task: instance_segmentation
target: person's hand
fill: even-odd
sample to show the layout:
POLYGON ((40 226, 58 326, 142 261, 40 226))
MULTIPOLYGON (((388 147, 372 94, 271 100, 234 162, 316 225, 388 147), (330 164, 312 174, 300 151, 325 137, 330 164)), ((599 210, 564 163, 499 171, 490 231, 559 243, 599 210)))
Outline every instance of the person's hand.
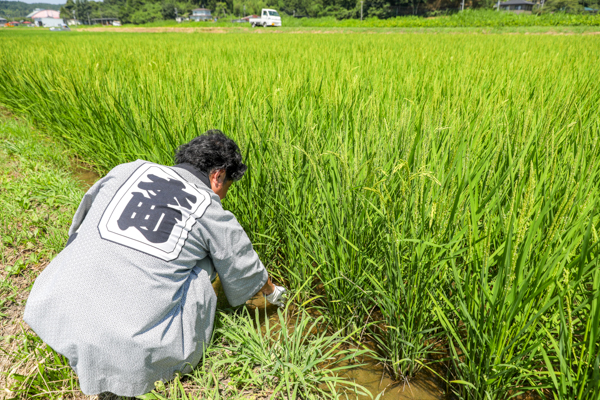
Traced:
POLYGON ((285 306, 285 302, 287 301, 287 291, 284 287, 275 285, 273 285, 274 289, 272 293, 268 295, 265 296, 268 302, 272 304, 282 308, 285 306))

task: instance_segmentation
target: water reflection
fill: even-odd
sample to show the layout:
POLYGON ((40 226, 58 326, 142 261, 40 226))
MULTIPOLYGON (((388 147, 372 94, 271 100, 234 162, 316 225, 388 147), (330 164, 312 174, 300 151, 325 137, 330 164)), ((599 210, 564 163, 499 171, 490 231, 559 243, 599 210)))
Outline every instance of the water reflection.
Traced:
MULTIPOLYGON (((383 367, 372 361, 365 360, 366 365, 349 370, 345 375, 370 391, 375 398, 380 395, 379 400, 390 400, 394 399, 407 400, 440 400, 446 398, 443 388, 438 379, 434 376, 425 372, 420 373, 408 383, 396 382, 384 374, 383 367)), ((369 399, 369 397, 359 395, 355 397, 358 400, 369 399)))

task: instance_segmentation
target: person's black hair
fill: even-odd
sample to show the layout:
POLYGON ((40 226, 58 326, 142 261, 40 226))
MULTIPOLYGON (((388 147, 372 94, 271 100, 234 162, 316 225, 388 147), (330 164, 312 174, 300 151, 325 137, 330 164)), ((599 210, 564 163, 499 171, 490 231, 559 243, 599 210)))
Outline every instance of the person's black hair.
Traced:
POLYGON ((176 163, 188 163, 200 170, 208 174, 216 170, 225 169, 227 179, 235 181, 241 179, 248 167, 243 163, 240 150, 237 144, 220 130, 212 129, 195 138, 188 143, 180 146, 177 150, 175 156, 176 163))

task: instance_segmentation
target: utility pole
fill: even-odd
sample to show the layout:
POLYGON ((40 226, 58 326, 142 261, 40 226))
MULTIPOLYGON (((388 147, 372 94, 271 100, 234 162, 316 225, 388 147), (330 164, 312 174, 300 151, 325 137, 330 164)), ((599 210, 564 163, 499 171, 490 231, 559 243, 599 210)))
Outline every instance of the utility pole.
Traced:
POLYGON ((363 21, 363 6, 364 0, 361 0, 361 21, 363 21))
POLYGON ((461 11, 464 11, 464 1, 466 0, 462 0, 461 5, 461 11))
POLYGON ((500 11, 500 0, 498 0, 497 7, 497 11, 500 11))
POLYGON ((178 20, 178 11, 177 7, 175 7, 176 21, 178 20))

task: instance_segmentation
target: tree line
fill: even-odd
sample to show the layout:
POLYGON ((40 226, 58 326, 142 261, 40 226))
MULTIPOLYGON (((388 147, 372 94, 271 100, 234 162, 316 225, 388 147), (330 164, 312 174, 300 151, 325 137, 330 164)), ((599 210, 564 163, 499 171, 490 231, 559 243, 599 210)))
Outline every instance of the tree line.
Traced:
MULTIPOLYGON (((101 2, 86 0, 67 0, 66 4, 60 6, 43 3, 29 4, 17 1, 0 1, 0 16, 7 18, 24 17, 35 8, 52 9, 60 8, 61 18, 81 20, 86 23, 96 18, 118 18, 121 22, 139 24, 163 20, 171 20, 178 16, 189 16, 194 8, 202 7, 209 8, 214 16, 221 18, 233 18, 250 14, 258 14, 262 8, 274 8, 284 15, 315 18, 320 17, 332 17, 339 19, 360 18, 362 9, 363 17, 388 18, 406 14, 435 15, 458 11, 461 7, 462 0, 362 0, 288 0, 186 0, 182 1, 172 0, 105 0, 101 2)), ((545 0, 544 8, 537 11, 552 12, 559 11, 575 13, 584 12, 585 8, 599 9, 598 0, 545 0)), ((484 8, 491 9, 498 0, 465 0, 465 8, 484 8)), ((543 0, 529 0, 537 3, 543 0)))

